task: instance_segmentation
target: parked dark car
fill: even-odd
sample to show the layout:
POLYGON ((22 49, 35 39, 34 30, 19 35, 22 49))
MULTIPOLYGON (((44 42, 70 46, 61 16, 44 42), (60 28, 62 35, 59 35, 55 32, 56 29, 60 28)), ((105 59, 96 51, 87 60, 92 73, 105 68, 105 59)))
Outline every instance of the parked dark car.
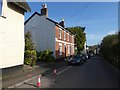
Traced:
POLYGON ((76 55, 72 57, 68 60, 68 65, 81 65, 82 63, 82 59, 80 55, 76 55))
POLYGON ((82 54, 82 58, 84 62, 87 60, 86 54, 82 54))
POLYGON ((88 59, 92 58, 91 57, 91 56, 88 52, 87 56, 88 54, 88 59))
POLYGON ((85 54, 87 60, 89 58, 87 54, 85 54))

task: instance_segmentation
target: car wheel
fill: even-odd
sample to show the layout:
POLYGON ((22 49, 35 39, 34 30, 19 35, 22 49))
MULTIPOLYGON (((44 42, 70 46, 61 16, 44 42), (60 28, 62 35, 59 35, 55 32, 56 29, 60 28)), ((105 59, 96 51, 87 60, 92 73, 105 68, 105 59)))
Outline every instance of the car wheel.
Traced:
POLYGON ((80 67, 81 63, 81 62, 79 62, 78 64, 80 67))
POLYGON ((72 64, 70 63, 66 64, 70 66, 72 64))

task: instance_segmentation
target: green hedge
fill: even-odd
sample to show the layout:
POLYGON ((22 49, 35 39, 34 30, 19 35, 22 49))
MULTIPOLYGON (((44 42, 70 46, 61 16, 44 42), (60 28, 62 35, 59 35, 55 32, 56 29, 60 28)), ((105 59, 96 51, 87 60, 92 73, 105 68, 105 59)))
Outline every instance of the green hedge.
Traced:
POLYGON ((117 33, 118 34, 108 35, 107 36, 103 38, 101 45, 101 51, 100 51, 103 57, 109 62, 115 66, 119 69, 120 69, 120 54, 119 56, 120 52, 120 41, 118 37, 119 37, 119 34, 117 33))

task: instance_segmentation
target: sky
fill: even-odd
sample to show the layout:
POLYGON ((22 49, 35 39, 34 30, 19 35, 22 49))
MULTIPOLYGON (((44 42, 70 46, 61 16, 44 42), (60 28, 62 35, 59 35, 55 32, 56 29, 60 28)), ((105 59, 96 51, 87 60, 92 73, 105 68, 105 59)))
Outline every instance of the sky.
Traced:
POLYGON ((0 14, 1 16, 2 6, 1 8, 2 5, 1 0, 0 1, 0 14))
POLYGON ((30 13, 26 13, 25 16, 25 20, 26 20, 35 12, 36 12, 40 13, 41 7, 42 4, 46 3, 48 8, 48 17, 58 22, 60 22, 64 17, 65 23, 65 27, 72 27, 77 26, 86 27, 85 31, 87 39, 87 45, 95 45, 101 43, 101 41, 105 35, 112 34, 116 32, 117 32, 118 28, 118 3, 116 2, 28 2, 28 4, 30 7, 32 11, 30 13))

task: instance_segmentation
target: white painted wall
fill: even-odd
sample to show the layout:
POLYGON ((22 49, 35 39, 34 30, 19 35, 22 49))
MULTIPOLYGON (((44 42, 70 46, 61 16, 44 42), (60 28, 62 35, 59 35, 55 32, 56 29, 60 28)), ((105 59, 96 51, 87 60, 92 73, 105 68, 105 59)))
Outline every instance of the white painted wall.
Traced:
POLYGON ((9 8, 8 8, 6 0, 3 0, 3 11, 2 15, 6 17, 6 19, 2 17, 0 17, 0 68, 4 68, 14 66, 23 64, 24 60, 24 15, 21 14, 9 8))
POLYGON ((45 16, 40 16, 36 14, 34 14, 36 15, 32 17, 25 25, 25 33, 29 31, 32 33, 32 40, 35 44, 37 52, 38 51, 43 51, 49 49, 51 49, 54 53, 54 57, 55 55, 55 24, 47 20, 45 16))

